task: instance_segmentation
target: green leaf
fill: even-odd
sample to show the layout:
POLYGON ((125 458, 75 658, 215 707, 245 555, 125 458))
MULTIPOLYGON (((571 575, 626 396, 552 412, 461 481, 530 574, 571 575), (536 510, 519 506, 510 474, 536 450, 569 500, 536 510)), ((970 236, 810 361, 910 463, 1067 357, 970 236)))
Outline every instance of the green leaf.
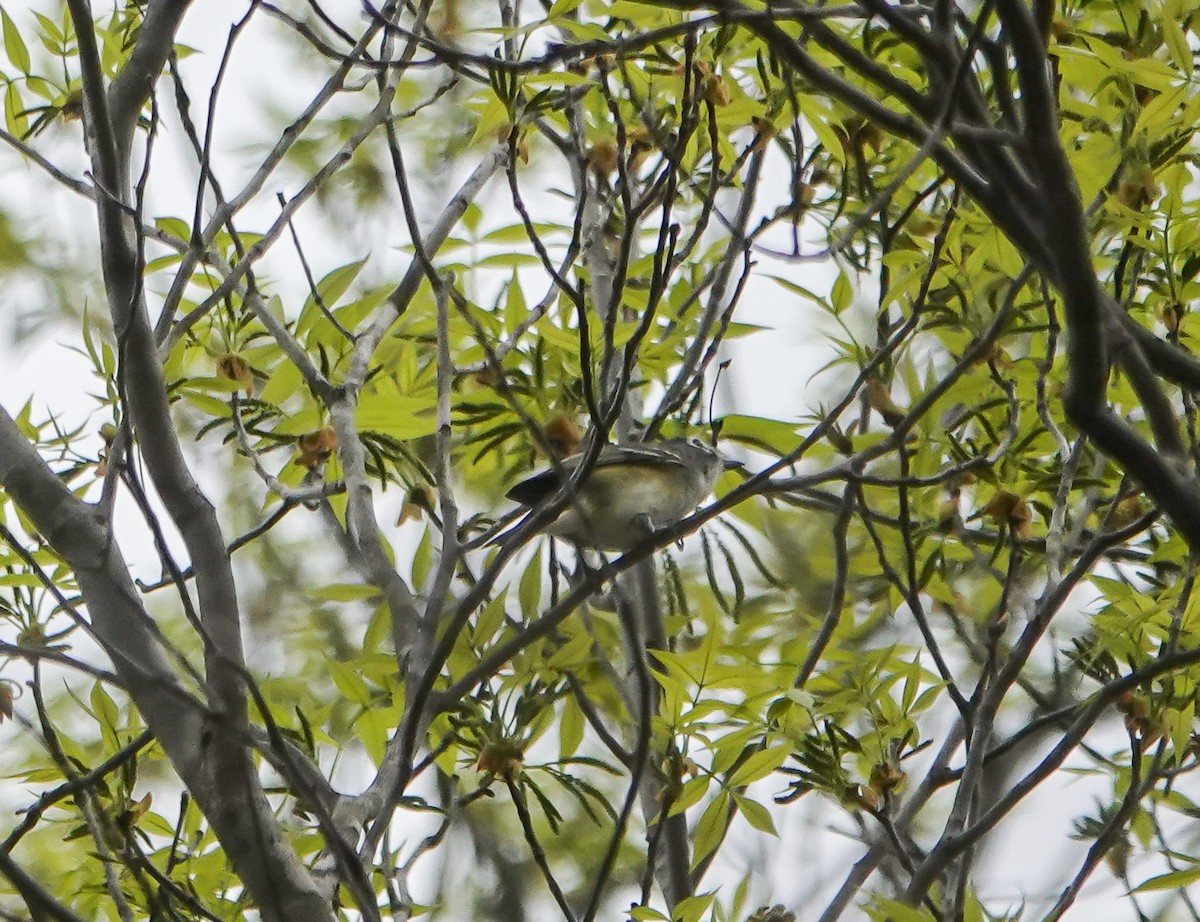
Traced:
POLYGON ((789 279, 776 275, 765 275, 764 278, 769 279, 792 293, 797 295, 810 301, 826 310, 831 310, 830 306, 828 302, 825 298, 814 293, 810 290, 800 285, 789 279))
POLYGON ((873 917, 889 919, 893 922, 934 922, 934 916, 926 909, 922 907, 914 907, 903 903, 898 900, 883 898, 875 898, 871 904, 873 917))
POLYGON ((93 685, 90 697, 90 702, 97 718, 104 727, 114 730, 117 728, 119 720, 119 710, 116 704, 98 680, 93 685))
POLYGON ((489 602, 477 616, 472 636, 472 640, 478 648, 489 642, 504 622, 505 606, 505 600, 507 596, 507 587, 489 602))
POLYGON ((679 794, 671 804, 668 816, 674 816, 682 813, 701 800, 712 784, 712 778, 708 775, 700 775, 690 779, 684 784, 679 794))
POLYGON ((375 608, 362 639, 362 649, 365 654, 373 653, 381 649, 385 642, 390 642, 392 624, 389 610, 385 601, 381 601, 375 608))
POLYGON ((26 783, 39 784, 47 784, 60 781, 63 777, 62 772, 56 768, 46 767, 27 770, 4 776, 8 780, 18 780, 26 783))
POLYGON ((355 730, 368 755, 376 766, 381 764, 386 750, 388 734, 392 731, 391 721, 385 721, 382 712, 367 707, 355 723, 355 730))
MULTIPOLYGON (((528 242, 528 233, 523 222, 504 226, 491 231, 481 238, 480 243, 489 243, 510 245, 515 243, 524 244, 528 242)), ((549 234, 569 235, 571 228, 556 224, 535 221, 531 223, 534 231, 542 238, 549 234)))
POLYGON ((569 639, 550 655, 545 658, 545 666, 566 672, 573 671, 586 666, 592 661, 594 641, 587 633, 581 632, 569 639))
POLYGON ((61 56, 64 42, 64 35, 55 22, 37 11, 32 11, 41 28, 39 35, 47 49, 53 54, 61 56))
POLYGON ((1165 717, 1170 739, 1179 759, 1183 759, 1188 751, 1196 721, 1195 702, 1191 701, 1184 707, 1180 709, 1170 708, 1166 709, 1165 717))
POLYGON ((537 266, 542 265, 539 257, 531 253, 524 253, 517 251, 494 254, 483 258, 476 262, 476 268, 510 268, 537 266))
POLYGON ((260 395, 260 399, 267 403, 277 405, 281 404, 292 395, 304 393, 303 377, 298 367, 290 361, 281 361, 272 371, 260 395))
POLYGON ((297 436, 316 431, 322 424, 322 416, 315 404, 310 402, 302 409, 289 415, 277 423, 274 429, 275 434, 281 436, 297 436))
POLYGON ((669 917, 654 909, 648 906, 636 906, 630 909, 630 918, 636 922, 670 922, 669 917))
POLYGON ((412 556, 411 576, 414 586, 421 587, 426 584, 434 557, 434 547, 432 529, 426 528, 423 533, 417 547, 412 556))
POLYGON ((0 576, 0 585, 5 586, 17 586, 32 587, 44 585, 42 580, 32 573, 11 573, 0 576))
POLYGON ((712 745, 713 757, 711 765, 711 770, 716 773, 721 773, 731 768, 746 747, 760 735, 758 728, 751 726, 739 726, 739 728, 724 735, 712 745))
POLYGON ((10 133, 23 138, 28 130, 28 118, 23 114, 26 108, 19 91, 15 83, 9 82, 6 88, 4 101, 5 113, 5 124, 10 133))
POLYGON ((698 922, 703 914, 709 909, 718 891, 714 890, 707 893, 685 898, 676 905, 672 918, 673 922, 698 922))
POLYGON ((854 291, 846 272, 839 272, 831 291, 830 302, 835 314, 840 314, 853 304, 854 291))
POLYGON ((781 745, 773 748, 759 751, 752 754, 735 770, 728 783, 732 787, 744 787, 772 773, 779 768, 788 757, 791 751, 787 745, 781 745))
POLYGON ((0 20, 2 24, 4 45, 6 54, 11 62, 24 74, 30 74, 31 61, 27 47, 15 24, 6 11, 0 8, 0 20))
POLYGON ((430 391, 428 397, 400 394, 393 384, 382 384, 362 395, 354 417, 360 431, 372 431, 402 440, 409 440, 431 435, 436 430, 435 403, 434 393, 430 391))
MULTIPOLYGON (((334 269, 317 282, 316 291, 327 309, 332 309, 353 283, 365 265, 366 260, 361 260, 334 269)), ((324 319, 324 315, 314 296, 310 294, 296 324, 296 335, 301 336, 312 328, 313 324, 324 319)))
POLYGON ((734 794, 735 800, 742 814, 750 825, 757 830, 774 836, 778 835, 772 818, 768 810, 763 804, 742 795, 734 794))
POLYGON ((697 824, 694 835, 692 867, 696 867, 715 850, 723 839, 729 821, 729 794, 722 792, 708 804, 697 824))
POLYGON ((547 13, 547 19, 550 20, 572 13, 582 4, 583 0, 556 0, 547 13))
POLYGON ((741 443, 757 450, 765 450, 778 455, 786 454, 796 448, 800 441, 795 424, 768 418, 738 414, 729 414, 721 418, 721 438, 741 443))
POLYGON ((147 812, 137 822, 137 827, 144 832, 151 833, 171 839, 175 832, 174 825, 159 814, 152 812, 147 812))
POLYGON ((364 584, 333 584, 317 587, 310 591, 310 595, 315 599, 331 601, 356 601, 375 598, 379 597, 379 591, 376 587, 364 584))
POLYGON ((1200 862, 1190 868, 1171 872, 1150 878, 1130 891, 1132 893, 1167 890, 1172 890, 1190 885, 1200 880, 1200 862))
POLYGON ((537 614, 540 608, 542 577, 542 555, 540 547, 523 572, 519 582, 518 593, 518 600, 522 613, 527 619, 532 620, 537 614))
POLYGON ((514 331, 521 322, 525 321, 528 315, 528 306, 515 269, 507 287, 505 302, 504 317, 505 326, 508 331, 514 331))
POLYGON ((584 733, 584 715, 574 697, 566 697, 559 723, 559 758, 565 760, 575 755, 582 741, 584 733))
POLYGON ((594 85, 597 81, 584 75, 563 71, 536 74, 532 74, 525 78, 524 84, 529 88, 546 87, 573 87, 594 85))
POLYGON ((368 705, 371 699, 370 689, 357 670, 347 663, 338 660, 328 659, 326 663, 335 686, 344 697, 360 705, 368 705))
POLYGON ((230 414, 230 409, 228 404, 214 397, 191 389, 187 389, 182 392, 185 400, 202 411, 206 415, 216 418, 228 418, 230 414))

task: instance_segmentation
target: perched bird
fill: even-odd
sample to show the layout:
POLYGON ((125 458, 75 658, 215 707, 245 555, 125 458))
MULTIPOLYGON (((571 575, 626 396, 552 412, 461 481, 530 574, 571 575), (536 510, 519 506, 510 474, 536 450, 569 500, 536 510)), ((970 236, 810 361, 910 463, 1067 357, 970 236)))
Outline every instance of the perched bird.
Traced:
MULTIPOLYGON (((648 536, 684 518, 710 494, 723 469, 741 466, 736 462, 726 461, 716 449, 698 438, 674 438, 660 442, 603 446, 593 469, 555 519, 543 528, 545 532, 568 540, 582 547, 610 551, 626 551, 648 536)), ((565 458, 556 467, 543 471, 515 485, 506 496, 531 509, 554 495, 579 467, 585 456, 581 453, 565 458)))

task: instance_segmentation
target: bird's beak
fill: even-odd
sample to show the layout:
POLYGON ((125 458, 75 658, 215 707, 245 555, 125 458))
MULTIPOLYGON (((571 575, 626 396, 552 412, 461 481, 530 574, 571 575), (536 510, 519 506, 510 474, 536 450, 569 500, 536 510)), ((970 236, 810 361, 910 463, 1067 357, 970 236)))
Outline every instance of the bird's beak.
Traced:
POLYGON ((722 461, 723 470, 742 470, 745 466, 743 462, 734 459, 724 458, 722 461))

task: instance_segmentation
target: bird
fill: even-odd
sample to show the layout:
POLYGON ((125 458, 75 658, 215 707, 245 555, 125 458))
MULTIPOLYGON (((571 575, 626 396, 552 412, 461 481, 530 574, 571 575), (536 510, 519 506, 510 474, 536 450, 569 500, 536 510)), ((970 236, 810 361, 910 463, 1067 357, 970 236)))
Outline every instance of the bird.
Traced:
MULTIPOLYGON (((603 445, 594 466, 555 519, 542 528, 544 532, 570 541, 580 547, 600 551, 626 551, 651 535, 682 520, 710 494, 723 470, 742 466, 724 458, 715 447, 696 437, 679 437, 657 442, 603 445)), ((557 493, 584 461, 585 452, 567 457, 554 466, 517 483, 505 495, 531 511, 557 493)))

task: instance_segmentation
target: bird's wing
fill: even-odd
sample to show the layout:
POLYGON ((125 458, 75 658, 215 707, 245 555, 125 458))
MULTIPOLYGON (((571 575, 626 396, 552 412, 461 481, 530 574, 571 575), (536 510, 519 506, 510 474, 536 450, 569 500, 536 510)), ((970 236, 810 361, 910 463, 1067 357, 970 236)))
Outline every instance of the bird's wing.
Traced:
MULTIPOLYGON (((552 468, 540 472, 514 485, 506 494, 506 498, 527 506, 534 506, 545 497, 557 489, 563 483, 558 470, 552 468)), ((563 475, 567 475, 567 471, 563 470, 563 475)))
MULTIPOLYGON (((576 454, 565 459, 557 466, 542 471, 514 485, 506 494, 506 498, 528 506, 534 506, 553 493, 571 476, 583 459, 583 454, 576 454)), ((659 450, 627 445, 604 445, 596 462, 596 468, 607 467, 618 463, 660 468, 683 466, 683 462, 672 454, 659 450)))

